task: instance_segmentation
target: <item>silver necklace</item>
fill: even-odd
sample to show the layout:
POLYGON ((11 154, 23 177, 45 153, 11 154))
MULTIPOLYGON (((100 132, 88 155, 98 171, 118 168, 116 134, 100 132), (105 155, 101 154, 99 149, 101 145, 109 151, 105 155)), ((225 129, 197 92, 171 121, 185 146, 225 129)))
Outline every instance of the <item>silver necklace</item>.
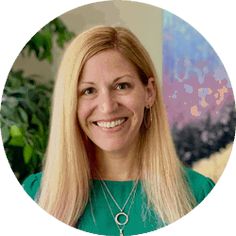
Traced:
POLYGON ((129 214, 132 206, 134 202, 134 200, 136 193, 138 180, 137 179, 125 203, 123 207, 121 208, 111 193, 105 182, 101 179, 101 187, 106 201, 112 216, 117 226, 120 233, 120 236, 121 236, 125 235, 123 233, 125 225, 128 223, 129 218, 129 214), (120 211, 120 212, 115 215, 114 214, 108 201, 106 193, 105 194, 105 189, 106 189, 107 192, 117 207, 120 211), (130 206, 128 210, 127 215, 124 211, 125 208, 131 197, 132 195, 132 198, 130 206), (125 218, 124 222, 121 222, 119 219, 120 216, 124 216, 125 218), (106 188, 104 189, 104 186, 106 188))

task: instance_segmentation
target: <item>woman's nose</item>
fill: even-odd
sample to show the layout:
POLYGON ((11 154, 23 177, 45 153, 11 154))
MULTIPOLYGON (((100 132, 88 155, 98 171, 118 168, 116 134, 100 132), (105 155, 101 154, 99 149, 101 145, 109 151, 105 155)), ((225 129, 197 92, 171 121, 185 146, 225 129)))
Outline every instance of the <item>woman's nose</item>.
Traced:
POLYGON ((117 104, 118 106, 116 99, 112 93, 108 91, 104 92, 102 92, 99 96, 98 102, 98 106, 101 112, 104 113, 110 113, 114 112, 117 108, 117 104))

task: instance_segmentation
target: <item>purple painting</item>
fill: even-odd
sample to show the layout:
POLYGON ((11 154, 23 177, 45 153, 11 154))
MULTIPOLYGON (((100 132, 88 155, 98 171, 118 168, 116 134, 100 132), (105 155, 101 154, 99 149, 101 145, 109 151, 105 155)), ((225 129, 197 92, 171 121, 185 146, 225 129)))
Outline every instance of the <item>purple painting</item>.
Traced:
POLYGON ((205 39, 193 28, 188 24, 176 16, 164 10, 163 29, 163 82, 164 98, 166 105, 170 124, 173 125, 175 123, 180 128, 189 123, 204 119, 210 114, 212 121, 222 119, 222 108, 226 105, 234 102, 233 93, 229 79, 222 63, 213 49, 205 39))

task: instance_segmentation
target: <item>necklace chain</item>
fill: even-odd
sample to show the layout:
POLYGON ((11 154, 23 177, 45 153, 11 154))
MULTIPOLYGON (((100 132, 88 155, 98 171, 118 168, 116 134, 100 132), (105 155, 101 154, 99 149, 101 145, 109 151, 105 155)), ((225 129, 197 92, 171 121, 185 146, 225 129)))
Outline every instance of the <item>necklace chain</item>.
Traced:
POLYGON ((120 236, 121 236, 125 235, 123 233, 124 228, 128 221, 128 216, 130 212, 132 205, 133 205, 136 193, 138 180, 137 179, 125 203, 122 209, 115 200, 113 196, 107 186, 105 182, 101 179, 102 184, 101 185, 101 186, 104 196, 105 199, 109 208, 110 212, 114 219, 117 227, 120 233, 120 236), (106 195, 104 187, 106 188, 106 190, 109 194, 109 195, 114 202, 116 206, 117 206, 120 211, 120 213, 119 213, 115 216, 110 205, 106 195), (118 216, 122 213, 126 216, 126 222, 121 224, 120 225, 117 221, 118 216), (133 194, 130 206, 128 210, 127 214, 123 213, 123 211, 129 200, 132 194, 133 192, 133 194))
POLYGON ((104 180, 101 179, 101 181, 103 185, 106 189, 106 190, 113 201, 117 207, 120 211, 121 212, 123 212, 129 200, 137 185, 138 181, 139 180, 136 180, 134 185, 127 199, 122 208, 121 208, 117 202, 112 194, 104 181, 104 180))

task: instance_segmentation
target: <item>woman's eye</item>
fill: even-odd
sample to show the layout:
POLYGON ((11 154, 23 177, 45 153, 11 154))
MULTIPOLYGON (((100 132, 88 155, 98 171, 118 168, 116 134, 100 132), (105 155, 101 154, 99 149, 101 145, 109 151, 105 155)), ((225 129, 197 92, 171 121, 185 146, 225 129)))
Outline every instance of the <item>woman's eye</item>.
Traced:
POLYGON ((82 95, 90 95, 94 93, 95 93, 95 89, 93 88, 87 88, 82 91, 82 95))
POLYGON ((121 90, 123 90, 129 88, 129 84, 127 83, 119 83, 116 87, 116 89, 121 90))

